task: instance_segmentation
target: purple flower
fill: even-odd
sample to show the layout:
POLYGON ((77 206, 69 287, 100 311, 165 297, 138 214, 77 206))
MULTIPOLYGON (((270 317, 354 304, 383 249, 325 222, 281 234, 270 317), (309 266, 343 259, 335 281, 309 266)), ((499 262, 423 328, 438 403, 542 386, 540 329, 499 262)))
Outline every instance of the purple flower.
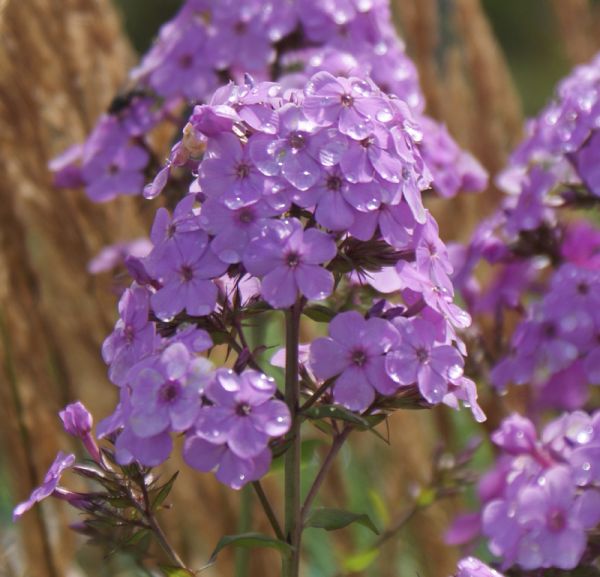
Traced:
POLYGON ((305 91, 304 111, 307 117, 320 125, 327 126, 334 124, 339 128, 340 132, 358 140, 366 138, 372 134, 374 126, 372 119, 380 104, 380 93, 373 83, 356 78, 347 79, 342 77, 337 78, 324 71, 314 75, 306 86, 305 91))
POLYGON ((211 248, 223 262, 232 263, 237 263, 241 261, 244 252, 250 240, 257 236, 268 218, 279 214, 270 205, 263 201, 259 201, 253 204, 247 205, 237 209, 230 209, 219 200, 210 197, 202 206, 200 220, 205 230, 210 234, 215 236, 211 244, 211 248))
POLYGON ((207 148, 205 157, 200 165, 198 181, 204 194, 210 198, 221 198, 229 208, 236 209, 254 203, 262 197, 266 187, 266 178, 256 167, 249 155, 248 146, 243 145, 237 137, 232 134, 223 133, 210 139, 207 148))
POLYGON ((165 244, 173 243, 180 238, 185 238, 189 234, 197 233, 202 230, 202 223, 200 217, 200 210, 193 207, 196 201, 194 195, 186 195, 176 206, 171 217, 167 209, 161 207, 156 212, 151 231, 150 238, 155 247, 165 244))
POLYGON ((488 566, 479 560, 473 557, 468 557, 459 561, 457 568, 458 570, 455 577, 503 577, 503 575, 488 566))
POLYGON ((432 324, 422 319, 416 319, 396 324, 401 334, 401 342, 388 356, 386 362, 386 369, 391 378, 400 385, 418 384, 421 393, 431 404, 439 403, 448 391, 448 382, 462 377, 464 361, 459 352, 453 347, 436 341, 436 332, 432 324))
POLYGON ((183 451, 184 460, 191 468, 204 472, 209 472, 216 469, 216 476, 219 481, 236 490, 241 489, 245 484, 259 479, 268 472, 271 461, 271 453, 269 449, 265 449, 254 458, 240 458, 229 448, 228 444, 214 444, 207 441, 197 435, 191 434, 186 439, 183 451))
POLYGON ((578 153, 576 159, 576 165, 580 176, 593 195, 600 196, 600 130, 596 130, 578 153))
POLYGON ((524 488, 517 501, 519 523, 527 530, 519 545, 518 564, 525 569, 535 569, 541 567, 557 567, 563 569, 574 569, 580 561, 586 546, 586 539, 582 514, 591 519, 600 520, 600 503, 590 501, 586 504, 595 506, 595 511, 582 511, 577 505, 572 477, 567 467, 557 466, 548 471, 538 480, 537 485, 524 488))
POLYGON ((244 255, 243 262, 249 273, 262 278, 261 294, 268 303, 276 308, 286 308, 292 306, 300 293, 308 299, 320 300, 330 295, 333 288, 333 274, 319 265, 331 260, 337 252, 335 243, 328 235, 315 229, 304 230, 300 221, 292 218, 281 221, 275 221, 264 227, 261 235, 251 241, 244 255))
POLYGON ((276 138, 263 134, 258 134, 249 140, 250 155, 256 165, 265 175, 274 176, 281 174, 288 182, 299 190, 304 191, 314 185, 321 173, 321 167, 318 161, 320 149, 311 135, 315 132, 316 125, 305 117, 303 111, 296 104, 290 103, 283 106, 278 110, 279 122, 279 130, 276 138))
POLYGON ((275 380, 253 370, 246 370, 238 376, 231 370, 219 369, 215 378, 207 387, 204 394, 213 404, 203 408, 196 426, 197 433, 208 441, 217 443, 225 441, 233 452, 240 458, 253 458, 266 449, 270 437, 277 437, 286 433, 291 423, 288 407, 281 401, 273 399, 276 389, 275 380))
POLYGON ((91 274, 96 274, 108 271, 124 264, 127 257, 142 258, 148 255, 152 248, 152 243, 146 238, 139 238, 131 241, 116 243, 103 248, 88 264, 87 269, 91 274))
POLYGON ((201 357, 193 359, 185 345, 180 342, 171 345, 161 354, 159 362, 152 367, 142 368, 132 380, 131 409, 129 421, 132 431, 137 437, 148 438, 159 434, 167 430, 181 432, 190 428, 199 414, 200 406, 200 395, 209 378, 211 364, 201 357))
POLYGON ((269 12, 259 3, 253 4, 247 4, 244 11, 234 2, 224 2, 215 6, 213 17, 213 23, 215 30, 215 35, 211 40, 211 50, 205 55, 213 61, 216 68, 221 70, 231 68, 237 71, 266 74, 268 65, 275 59, 275 51, 265 30, 264 14, 269 12))
POLYGON ((511 416, 503 420, 499 429, 492 434, 492 441, 510 455, 529 454, 534 454, 536 450, 537 440, 537 433, 533 424, 530 420, 517 414, 512 414, 511 416))
POLYGON ((399 336, 395 328, 388 321, 377 318, 365 319, 358 312, 352 311, 339 314, 329 324, 329 337, 316 339, 311 345, 309 365, 317 379, 326 380, 337 376, 333 390, 334 400, 352 410, 364 412, 375 399, 375 394, 392 395, 397 391, 398 385, 390 378, 385 369, 386 355, 390 350, 398 346, 399 336))
POLYGON ((148 268, 151 274, 161 282, 162 286, 151 298, 152 309, 161 320, 169 320, 185 309, 189 315, 200 316, 209 314, 215 308, 218 290, 211 279, 217 278, 224 273, 228 266, 215 255, 210 246, 208 236, 202 230, 197 233, 182 235, 176 238, 170 243, 159 246, 148 258, 148 268))
POLYGON ((83 150, 81 174, 86 184, 86 192, 91 199, 97 202, 109 201, 119 195, 130 195, 141 194, 144 186, 144 176, 143 171, 149 161, 149 155, 145 148, 131 141, 131 135, 119 122, 114 116, 106 115, 98 124, 86 143, 83 150))
POLYGON ((118 385, 124 385, 128 370, 141 359, 153 352, 156 345, 156 337, 155 326, 149 322, 149 307, 150 295, 145 288, 134 284, 131 288, 126 290, 119 301, 119 318, 112 333, 104 342, 102 348, 102 354, 105 362, 110 365, 109 374, 111 381, 118 385))
POLYGON ((30 509, 37 503, 52 495, 57 489, 63 472, 73 466, 75 462, 75 455, 59 452, 47 473, 41 486, 35 489, 27 500, 16 506, 13 512, 13 520, 17 519, 30 509))
POLYGON ((80 401, 67 405, 59 414, 66 432, 74 436, 82 438, 88 435, 91 431, 93 423, 92 417, 90 413, 80 401))
POLYGON ((187 16, 185 29, 179 23, 185 19, 180 18, 176 25, 171 24, 164 27, 158 41, 142 62, 141 66, 133 72, 134 77, 147 79, 148 84, 162 97, 184 96, 192 102, 203 99, 217 86, 217 78, 207 58, 207 31, 198 18, 191 18, 187 16))
POLYGON ((209 403, 202 408, 194 431, 188 436, 184 450, 184 457, 191 467, 207 472, 218 466, 217 479, 235 489, 265 474, 269 467, 271 455, 268 445, 270 438, 283 436, 289 429, 292 420, 286 404, 273 398, 277 388, 274 380, 256 371, 248 370, 238 375, 228 369, 221 369, 216 372, 215 378, 205 389, 204 394, 209 403))

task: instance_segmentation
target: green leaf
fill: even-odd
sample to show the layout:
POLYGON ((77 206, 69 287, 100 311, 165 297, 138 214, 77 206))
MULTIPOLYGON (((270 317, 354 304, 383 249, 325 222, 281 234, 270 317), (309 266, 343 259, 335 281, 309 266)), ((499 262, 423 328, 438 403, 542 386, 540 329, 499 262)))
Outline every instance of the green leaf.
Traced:
POLYGON ((341 406, 335 405, 321 405, 309 407, 303 413, 308 419, 336 419, 341 420, 366 428, 371 428, 369 421, 365 418, 341 406))
POLYGON ((158 510, 158 509, 169 495, 173 487, 174 483, 178 476, 179 472, 177 470, 173 475, 157 492, 156 496, 153 499, 151 506, 151 510, 154 511, 158 510))
POLYGON ((379 554, 379 549, 372 549, 353 555, 352 555, 343 560, 343 566, 346 571, 351 572, 361 572, 367 569, 375 560, 379 554))
POLYGON ((315 305, 310 305, 304 308, 303 312, 307 317, 316 322, 323 323, 329 323, 336 315, 335 311, 327 307, 322 305, 314 304, 315 305))
POLYGON ((367 528, 376 534, 379 534, 378 530, 368 515, 355 513, 339 509, 327 508, 316 508, 309 515, 305 525, 307 527, 321 528, 329 531, 341 529, 353 523, 357 523, 367 528))
POLYGON ((195 577, 193 573, 189 571, 184 568, 172 566, 160 566, 159 568, 163 574, 167 577, 195 577))
POLYGON ((373 490, 369 490, 368 495, 369 500, 375 511, 379 519, 383 524, 385 526, 389 525, 391 520, 388 506, 386 504, 382 498, 377 492, 373 490))
POLYGON ((289 556, 292 550, 292 546, 286 542, 258 533, 244 533, 242 534, 230 535, 222 537, 217 544, 209 560, 209 564, 214 562, 219 552, 229 546, 233 546, 247 548, 272 548, 277 550, 284 556, 289 556))

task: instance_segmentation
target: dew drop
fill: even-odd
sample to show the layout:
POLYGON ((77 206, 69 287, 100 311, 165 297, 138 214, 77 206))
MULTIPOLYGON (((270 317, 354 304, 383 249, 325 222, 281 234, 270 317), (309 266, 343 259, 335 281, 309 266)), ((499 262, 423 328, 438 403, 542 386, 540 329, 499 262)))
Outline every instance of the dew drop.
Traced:
POLYGON ((589 443, 592 438, 593 434, 593 428, 591 427, 586 427, 586 428, 578 432, 576 436, 576 442, 580 444, 585 444, 589 443))
POLYGON ((386 108, 379 110, 376 115, 376 117, 379 122, 386 123, 392 120, 393 116, 392 112, 389 109, 386 108))

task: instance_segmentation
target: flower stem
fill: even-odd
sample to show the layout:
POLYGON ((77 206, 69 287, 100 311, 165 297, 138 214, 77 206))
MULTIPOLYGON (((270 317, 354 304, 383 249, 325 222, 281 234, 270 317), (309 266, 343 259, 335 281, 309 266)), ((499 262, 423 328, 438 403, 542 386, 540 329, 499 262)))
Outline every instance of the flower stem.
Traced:
POLYGON ((299 333, 302 304, 300 300, 290 309, 286 310, 286 359, 285 382, 285 401, 292 417, 292 422, 289 434, 291 444, 286 453, 284 463, 285 522, 284 531, 286 539, 293 549, 291 554, 283 559, 282 572, 282 577, 298 577, 299 573, 300 548, 302 527, 301 516, 300 485, 300 472, 301 438, 300 432, 301 420, 299 413, 299 333))
POLYGON ((324 461, 310 489, 303 505, 301 515, 302 521, 303 523, 310 512, 311 506, 325 478, 332 466, 336 456, 352 430, 352 426, 346 426, 339 435, 336 436, 324 461))
POLYGON ((278 539, 285 540, 285 536, 282 530, 278 520, 264 491, 260 482, 261 481, 254 481, 252 485, 258 497, 264 511, 278 539))

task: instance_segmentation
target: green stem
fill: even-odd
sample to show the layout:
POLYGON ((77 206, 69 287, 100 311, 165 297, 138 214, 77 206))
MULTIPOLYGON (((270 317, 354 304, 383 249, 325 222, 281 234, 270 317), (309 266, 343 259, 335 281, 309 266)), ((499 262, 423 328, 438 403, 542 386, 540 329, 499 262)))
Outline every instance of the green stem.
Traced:
POLYGON ((285 536, 280 526, 279 522, 261 485, 260 481, 255 481, 251 484, 255 490, 260 502, 267 517, 278 539, 285 540, 285 536))
POLYGON ((336 456, 352 430, 352 426, 346 426, 339 435, 336 436, 328 453, 308 493, 301 511, 302 524, 305 521, 309 513, 313 502, 316 497, 321 486, 333 464, 336 456))
MULTIPOLYGON (((238 533, 245 533, 251 531, 252 519, 252 494, 250 487, 246 486, 240 493, 240 505, 238 525, 238 533)), ((250 551, 246 548, 238 547, 235 552, 235 568, 234 573, 235 577, 247 577, 249 574, 249 555, 250 551)))
POLYGON ((299 577, 300 548, 302 527, 301 522, 300 473, 301 439, 300 431, 301 421, 299 413, 299 362, 298 358, 300 317, 302 309, 302 302, 298 302, 290 309, 286 310, 286 359, 285 382, 285 401, 292 417, 292 423, 289 433, 291 444, 286 453, 284 463, 285 522, 284 531, 286 539, 293 549, 291 554, 283 560, 282 571, 282 577, 299 577))

